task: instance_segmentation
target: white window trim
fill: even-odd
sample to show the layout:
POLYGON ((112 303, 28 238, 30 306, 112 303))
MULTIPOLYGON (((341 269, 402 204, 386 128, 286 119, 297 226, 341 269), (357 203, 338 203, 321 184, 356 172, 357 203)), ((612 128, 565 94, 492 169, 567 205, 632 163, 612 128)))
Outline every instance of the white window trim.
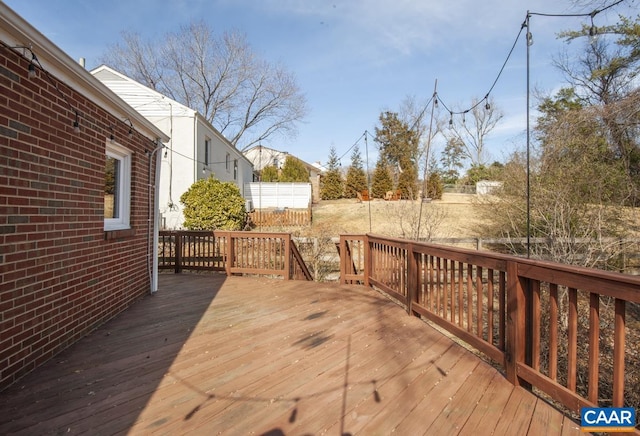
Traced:
POLYGON ((119 200, 118 209, 120 212, 118 218, 104 218, 104 230, 108 231, 130 229, 131 181, 131 151, 108 139, 106 143, 106 155, 120 161, 121 181, 118 187, 119 191, 119 200))

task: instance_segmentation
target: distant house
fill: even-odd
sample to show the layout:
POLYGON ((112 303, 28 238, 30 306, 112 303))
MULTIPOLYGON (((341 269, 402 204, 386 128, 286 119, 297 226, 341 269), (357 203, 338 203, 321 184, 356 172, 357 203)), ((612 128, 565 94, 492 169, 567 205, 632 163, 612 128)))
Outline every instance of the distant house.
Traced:
POLYGON ((7 6, 0 1, 0 250, 0 391, 123 310, 138 298, 157 289, 156 272, 155 189, 160 150, 169 137, 139 114, 7 6))
POLYGON ((250 161, 237 149, 199 113, 149 88, 113 69, 103 65, 91 71, 94 76, 171 138, 162 159, 159 205, 163 227, 171 229, 182 228, 184 219, 180 197, 195 181, 212 175, 222 181, 235 183, 244 197, 244 184, 253 181, 253 168, 250 161))
MULTIPOLYGON (((249 161, 251 161, 256 172, 260 172, 264 168, 268 166, 274 166, 278 169, 282 168, 288 156, 296 157, 285 152, 280 151, 260 145, 245 150, 244 154, 249 161)), ((312 187, 312 200, 315 203, 320 201, 320 179, 322 170, 320 164, 310 164, 297 158, 305 167, 309 173, 309 181, 312 187)))

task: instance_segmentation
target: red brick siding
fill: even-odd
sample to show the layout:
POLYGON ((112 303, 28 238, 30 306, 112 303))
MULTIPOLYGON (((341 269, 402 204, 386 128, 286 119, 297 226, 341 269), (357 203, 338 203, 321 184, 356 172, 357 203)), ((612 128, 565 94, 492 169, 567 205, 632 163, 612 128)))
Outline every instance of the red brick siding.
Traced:
POLYGON ((60 93, 40 70, 34 80, 27 77, 29 60, 2 45, 0 49, 0 381, 0 391, 121 311, 150 289, 147 258, 149 157, 144 152, 153 148, 152 141, 136 133, 132 139, 128 139, 129 126, 54 77, 60 93), (131 232, 105 234, 103 214, 105 142, 111 133, 111 127, 118 143, 132 151, 131 210, 131 232), (74 114, 69 105, 81 113, 81 133, 73 132, 74 114))

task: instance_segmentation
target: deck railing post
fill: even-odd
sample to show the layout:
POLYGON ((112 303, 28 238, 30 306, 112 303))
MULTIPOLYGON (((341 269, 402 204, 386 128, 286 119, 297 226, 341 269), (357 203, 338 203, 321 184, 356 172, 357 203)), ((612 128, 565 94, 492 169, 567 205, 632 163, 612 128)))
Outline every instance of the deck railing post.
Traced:
POLYGON ((366 287, 370 287, 370 279, 372 267, 371 251, 370 247, 370 243, 368 234, 365 234, 363 238, 364 260, 364 284, 366 287))
POLYGON ((505 362, 506 366, 505 370, 507 379, 513 384, 517 386, 521 386, 521 381, 518 376, 517 371, 518 363, 524 363, 525 359, 525 341, 526 337, 525 333, 526 329, 525 320, 525 284, 518 274, 518 263, 510 260, 507 264, 507 314, 505 362))
POLYGON ((407 310, 409 315, 420 316, 413 311, 413 306, 414 302, 417 302, 418 274, 418 254, 414 250, 414 245, 410 242, 407 246, 407 254, 408 258, 407 261, 408 265, 407 280, 407 310))
POLYGON ((340 284, 347 284, 346 277, 346 263, 347 265, 346 259, 347 255, 346 244, 346 239, 344 235, 340 235, 339 247, 340 263, 340 284))
POLYGON ((179 231, 174 232, 175 244, 175 265, 174 270, 176 274, 181 273, 182 261, 182 242, 183 234, 179 231))
POLYGON ((225 249, 226 247, 225 254, 225 270, 227 276, 231 276, 231 270, 233 262, 235 255, 234 240, 230 232, 221 232, 223 236, 226 240, 225 249))
POLYGON ((291 233, 285 235, 284 240, 284 280, 289 280, 292 278, 291 263, 292 256, 291 241, 291 233))

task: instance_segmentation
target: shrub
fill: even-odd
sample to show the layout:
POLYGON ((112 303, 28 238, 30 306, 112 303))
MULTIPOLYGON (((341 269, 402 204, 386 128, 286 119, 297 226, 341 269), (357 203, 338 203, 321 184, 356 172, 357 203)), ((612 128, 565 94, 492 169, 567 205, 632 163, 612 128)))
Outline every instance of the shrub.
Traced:
POLYGON ((184 228, 191 230, 241 230, 244 226, 246 219, 246 213, 244 200, 237 186, 231 182, 222 182, 212 176, 197 181, 181 196, 180 200, 184 207, 183 213, 185 217, 184 228))

